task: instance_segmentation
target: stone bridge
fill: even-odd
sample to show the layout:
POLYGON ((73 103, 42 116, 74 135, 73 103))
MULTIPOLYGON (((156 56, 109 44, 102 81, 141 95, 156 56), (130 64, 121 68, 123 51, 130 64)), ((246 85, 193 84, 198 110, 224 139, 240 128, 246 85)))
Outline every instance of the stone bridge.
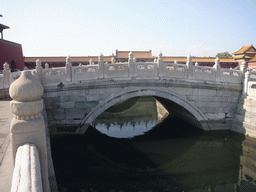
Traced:
MULTIPOLYGON (((40 60, 36 60, 36 69, 31 71, 44 86, 44 94, 43 96, 47 110, 48 122, 52 132, 58 132, 60 127, 65 127, 65 131, 76 133, 83 134, 89 125, 103 112, 110 107, 129 98, 145 96, 152 96, 156 98, 168 108, 187 121, 205 130, 211 130, 230 129, 232 119, 243 88, 242 83, 245 67, 241 70, 229 69, 224 69, 220 67, 219 59, 217 58, 213 67, 198 66, 198 64, 192 65, 191 56, 188 56, 186 65, 176 63, 164 63, 160 52, 155 62, 136 62, 131 51, 128 62, 122 63, 116 63, 113 57, 112 63, 104 63, 102 53, 99 57, 97 65, 91 61, 89 65, 81 65, 72 67, 71 58, 67 56, 66 63, 66 67, 54 68, 49 68, 47 63, 43 69, 40 60)), ((1 88, 7 88, 14 80, 18 78, 21 72, 10 73, 8 65, 6 62, 0 81, 1 88)))
MULTIPOLYGON (((7 93, 10 86, 11 110, 15 115, 10 126, 13 164, 17 163, 17 169, 15 173, 20 171, 20 161, 15 162, 16 151, 23 146, 29 155, 29 150, 39 151, 40 160, 36 154, 33 161, 40 162, 42 170, 42 184, 37 183, 36 185, 43 185, 44 191, 49 191, 47 156, 46 137, 45 131, 48 125, 52 134, 64 131, 75 134, 84 134, 93 121, 107 109, 127 99, 146 96, 152 96, 161 104, 165 106, 169 113, 174 114, 200 128, 207 131, 229 129, 256 137, 255 115, 256 111, 255 105, 256 101, 256 74, 246 70, 248 65, 244 62, 240 70, 230 69, 221 69, 218 57, 213 67, 192 65, 191 57, 188 56, 186 65, 176 63, 163 63, 161 52, 155 62, 136 62, 131 52, 127 63, 116 63, 113 58, 111 63, 104 63, 102 53, 97 64, 91 61, 89 65, 72 67, 71 58, 67 57, 66 67, 54 68, 49 68, 47 64, 42 68, 40 59, 36 61, 36 69, 28 71, 10 73, 9 65, 5 62, 3 74, 0 74, 0 91, 2 97, 7 93), (46 125, 41 114, 44 104, 46 111, 46 125), (31 145, 28 144, 35 144, 35 148, 31 145)), ((13 186, 19 188, 20 174, 16 175, 13 186)), ((27 163, 33 165, 32 161, 27 163)), ((28 183, 27 187, 31 187, 28 183)))

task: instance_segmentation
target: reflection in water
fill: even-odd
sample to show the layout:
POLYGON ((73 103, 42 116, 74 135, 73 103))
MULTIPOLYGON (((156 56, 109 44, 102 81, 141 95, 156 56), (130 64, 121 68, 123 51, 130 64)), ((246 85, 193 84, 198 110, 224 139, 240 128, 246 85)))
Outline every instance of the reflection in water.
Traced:
MULTIPOLYGON (((87 131, 85 135, 59 135, 51 136, 53 159, 59 191, 135 191, 240 191, 256 191, 255 183, 256 177, 256 168, 255 164, 256 150, 256 140, 245 136, 228 131, 223 131, 205 132, 176 117, 169 111, 170 115, 156 125, 153 129, 149 128, 140 127, 135 123, 135 127, 133 132, 137 131, 135 135, 140 134, 136 129, 142 129, 143 135, 136 136, 129 134, 130 139, 109 137, 91 126, 87 131)), ((122 132, 126 129, 125 124, 131 125, 134 121, 134 119, 131 112, 129 118, 127 117, 121 121, 119 117, 118 133, 122 132), (124 125, 120 131, 120 124, 124 125)), ((136 106, 140 100, 136 100, 131 106, 122 108, 117 112, 120 118, 122 112, 128 114, 131 110, 137 111, 136 106)), ((114 132, 115 127, 110 127, 108 132, 105 124, 103 122, 104 116, 94 124, 105 126, 103 127, 107 134, 114 132)), ((152 121, 152 116, 148 115, 148 119, 142 122, 152 121)), ((108 113, 117 115, 111 109, 108 113)), ((133 126, 127 127, 127 129, 133 130, 133 126)), ((153 121, 156 123, 159 119, 157 118, 153 121)))
POLYGON ((125 101, 117 104, 113 106, 99 116, 93 123, 93 127, 94 127, 101 132, 109 136, 119 138, 130 138, 135 136, 142 135, 146 132, 153 128, 157 123, 161 121, 169 115, 169 113, 162 104, 152 97, 135 97, 137 98, 132 98, 125 101))

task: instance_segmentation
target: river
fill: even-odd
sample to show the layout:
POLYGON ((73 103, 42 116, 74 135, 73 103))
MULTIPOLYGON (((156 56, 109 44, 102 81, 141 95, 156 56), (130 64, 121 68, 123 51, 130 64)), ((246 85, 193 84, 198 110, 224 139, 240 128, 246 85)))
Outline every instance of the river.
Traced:
POLYGON ((129 191, 133 192, 174 191, 189 191, 193 192, 198 191, 226 191, 256 191, 256 187, 255 183, 256 177, 256 140, 252 138, 236 133, 229 131, 219 131, 207 132, 187 122, 181 117, 176 115, 171 110, 167 110, 152 97, 145 97, 143 98, 136 98, 120 103, 104 112, 101 116, 96 119, 91 127, 90 126, 84 135, 74 135, 68 134, 52 135, 51 140, 52 154, 56 177, 59 191, 98 191, 119 192, 129 191))

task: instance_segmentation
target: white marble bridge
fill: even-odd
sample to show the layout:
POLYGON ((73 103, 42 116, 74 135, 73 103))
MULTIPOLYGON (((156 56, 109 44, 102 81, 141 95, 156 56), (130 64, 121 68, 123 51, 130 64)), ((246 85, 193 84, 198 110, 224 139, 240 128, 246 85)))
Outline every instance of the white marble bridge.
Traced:
MULTIPOLYGON (((49 186, 46 159, 45 125, 41 113, 44 103, 45 105, 48 126, 53 133, 58 133, 55 128, 60 127, 73 128, 69 133, 78 134, 84 134, 93 121, 108 108, 118 103, 131 98, 145 96, 152 96, 165 106, 168 111, 172 111, 184 120, 206 131, 215 130, 231 130, 251 135, 256 138, 256 134, 253 117, 256 112, 254 107, 255 101, 256 74, 247 71, 247 66, 245 62, 240 70, 220 68, 219 58, 216 58, 214 67, 209 67, 193 65, 188 55, 186 65, 176 63, 163 63, 161 52, 155 62, 137 62, 130 52, 128 62, 122 63, 116 63, 113 58, 111 63, 104 63, 102 53, 97 64, 92 62, 88 65, 72 66, 71 58, 67 56, 66 66, 58 68, 49 68, 47 64, 42 68, 40 59, 36 61, 36 69, 10 73, 9 65, 5 62, 3 74, 0 74, 0 88, 2 96, 10 90, 10 96, 13 100, 11 104, 11 111, 16 115, 11 125, 12 151, 14 164, 17 148, 27 143, 35 144, 35 148, 39 148, 39 153, 42 170, 43 190, 48 191, 49 186)), ((30 146, 23 146, 24 150, 37 150, 30 146)), ((34 160, 38 163, 37 154, 34 160)))

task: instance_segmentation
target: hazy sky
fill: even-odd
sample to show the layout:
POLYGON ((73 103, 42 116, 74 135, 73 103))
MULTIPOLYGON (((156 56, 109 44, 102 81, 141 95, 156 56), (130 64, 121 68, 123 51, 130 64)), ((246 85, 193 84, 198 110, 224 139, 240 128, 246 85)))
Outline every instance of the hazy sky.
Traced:
POLYGON ((22 44, 24 56, 78 56, 99 55, 101 52, 104 55, 111 55, 117 49, 127 51, 145 51, 152 50, 153 55, 157 55, 161 50, 164 56, 185 56, 189 54, 196 56, 214 56, 219 52, 227 51, 231 53, 235 52, 243 46, 253 44, 256 48, 256 0, 151 0, 74 0, 70 1, 62 0, 0 0, 0 14, 4 15, 0 19, 0 23, 11 27, 4 31, 4 39, 16 42, 22 44))

